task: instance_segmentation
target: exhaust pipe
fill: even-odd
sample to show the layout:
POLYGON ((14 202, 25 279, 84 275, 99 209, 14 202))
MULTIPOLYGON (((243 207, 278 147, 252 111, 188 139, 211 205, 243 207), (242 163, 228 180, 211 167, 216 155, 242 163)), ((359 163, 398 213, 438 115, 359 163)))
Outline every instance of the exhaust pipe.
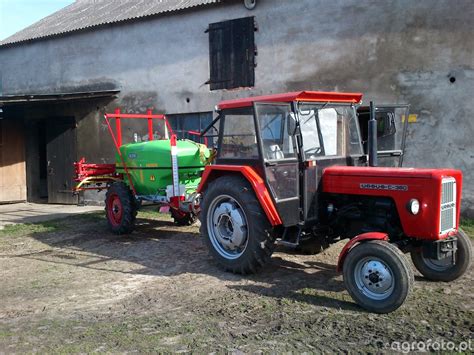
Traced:
POLYGON ((377 155, 377 124, 374 104, 372 100, 370 103, 370 118, 368 122, 368 146, 369 162, 369 166, 374 167, 378 166, 377 155))

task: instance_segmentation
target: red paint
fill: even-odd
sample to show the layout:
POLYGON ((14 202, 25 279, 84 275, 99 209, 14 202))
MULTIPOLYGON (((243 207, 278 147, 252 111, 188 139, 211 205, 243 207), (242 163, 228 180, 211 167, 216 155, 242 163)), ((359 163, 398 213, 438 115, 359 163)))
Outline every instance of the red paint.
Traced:
POLYGON ((381 240, 388 241, 388 236, 386 233, 374 232, 370 232, 368 233, 364 233, 357 236, 350 240, 344 247, 340 253, 338 260, 337 269, 338 273, 342 271, 344 262, 347 255, 351 248, 356 244, 364 241, 371 240, 381 240))
POLYGON ((170 197, 170 204, 169 202, 170 207, 174 208, 175 210, 179 210, 180 204, 180 202, 185 200, 185 196, 172 196, 174 197, 170 197))
POLYGON ((113 140, 117 153, 118 154, 122 164, 122 166, 127 176, 127 179, 134 195, 136 195, 136 190, 133 183, 126 164, 121 153, 120 148, 122 145, 122 140, 121 119, 148 119, 148 129, 149 141, 153 140, 153 128, 152 119, 159 119, 164 120, 169 134, 172 134, 171 138, 173 139, 173 132, 167 120, 165 115, 161 114, 153 114, 151 109, 147 110, 147 114, 123 114, 118 107, 113 114, 107 113, 104 115, 108 128, 110 134, 113 140), (115 119, 116 134, 114 134, 110 121, 110 119, 115 119))
POLYGON ((116 193, 113 193, 108 196, 107 203, 107 212, 109 219, 109 220, 114 227, 119 227, 122 221, 123 212, 123 208, 122 203, 119 197, 116 193))
POLYGON ((195 131, 191 130, 190 130, 186 132, 189 133, 187 134, 198 136, 202 138, 204 138, 204 143, 207 147, 208 145, 208 138, 206 137, 202 137, 200 132, 195 131))
POLYGON ((441 182, 444 177, 452 177, 456 179, 457 189, 456 201, 457 207, 457 217, 456 228, 458 228, 461 201, 462 181, 462 172, 454 169, 427 169, 405 168, 358 167, 334 166, 324 169, 322 180, 323 191, 327 193, 360 195, 389 197, 394 201, 398 212, 403 230, 407 236, 421 239, 432 240, 442 239, 448 236, 448 232, 439 236, 439 228, 441 193, 441 182), (399 191, 361 188, 361 184, 377 184, 402 185, 407 187, 407 191, 399 191), (414 198, 420 201, 420 212, 416 215, 412 215, 407 208, 407 203, 414 198))
MULTIPOLYGON (((107 114, 104 115, 108 128, 109 132, 114 142, 115 147, 121 161, 123 168, 125 172, 134 196, 136 196, 136 190, 135 188, 129 172, 122 155, 120 149, 120 145, 118 139, 116 139, 108 118, 107 114)), ((121 129, 120 125, 117 125, 117 122, 120 122, 118 118, 116 118, 116 128, 118 129, 117 134, 121 141, 121 129)), ((116 112, 120 112, 119 108, 118 110, 117 108, 116 112)))
MULTIPOLYGON (((115 123, 116 123, 117 141, 117 145, 120 147, 122 144, 122 138, 121 121, 120 110, 118 107, 115 111, 116 119, 115 123)), ((107 115, 106 113, 106 118, 108 118, 107 115)))
POLYGON ((115 164, 93 164, 87 163, 84 157, 78 162, 74 162, 75 174, 75 181, 81 181, 87 177, 102 176, 108 175, 112 176, 116 174, 116 169, 115 164))
POLYGON ((153 141, 154 137, 153 136, 153 120, 151 116, 152 114, 152 110, 150 109, 148 110, 147 111, 148 129, 149 137, 149 141, 153 141))
POLYGON ((177 139, 176 135, 173 134, 170 139, 170 145, 173 147, 175 147, 177 143, 177 139))
POLYGON ((128 114, 120 113, 120 109, 116 109, 114 114, 105 113, 108 118, 116 118, 137 119, 146 119, 150 118, 155 119, 165 119, 165 115, 161 114, 152 114, 150 109, 147 112, 147 114, 128 114))
POLYGON ((149 138, 151 133, 151 140, 153 140, 153 127, 151 123, 150 125, 150 120, 157 119, 164 120, 169 134, 173 134, 173 131, 165 115, 161 114, 153 114, 151 110, 147 110, 147 114, 125 114, 120 112, 120 109, 116 109, 114 114, 110 114, 112 113, 107 113, 104 115, 106 119, 116 119, 116 128, 117 142, 120 147, 122 144, 121 119, 148 119, 148 126, 149 138))
POLYGON ((356 104, 361 102, 363 94, 359 93, 349 93, 327 92, 305 91, 301 91, 299 92, 293 92, 287 93, 253 97, 223 101, 218 104, 218 109, 226 109, 252 106, 255 102, 291 102, 295 101, 314 102, 323 102, 346 103, 352 103, 356 104))
POLYGON ((206 166, 199 186, 197 191, 201 193, 205 188, 209 182, 228 172, 235 172, 244 176, 251 185, 268 219, 273 226, 281 225, 282 222, 271 197, 265 185, 264 181, 258 173, 251 166, 227 165, 210 165, 206 166))

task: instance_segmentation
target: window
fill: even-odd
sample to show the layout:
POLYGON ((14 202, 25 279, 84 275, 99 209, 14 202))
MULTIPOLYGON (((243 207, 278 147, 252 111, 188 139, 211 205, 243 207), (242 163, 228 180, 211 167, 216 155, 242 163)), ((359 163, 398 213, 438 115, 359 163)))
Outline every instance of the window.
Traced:
POLYGON ((351 106, 330 107, 318 108, 320 107, 309 105, 303 105, 299 111, 300 124, 303 141, 303 147, 306 159, 313 159, 319 156, 341 156, 362 154, 359 131, 354 110, 351 106))
POLYGON ((237 113, 233 114, 227 114, 221 119, 224 126, 224 130, 222 136, 222 142, 220 146, 219 158, 224 159, 257 159, 259 156, 253 115, 244 113, 237 113))
MULTIPOLYGON (((205 140, 196 135, 207 127, 212 121, 212 112, 205 112, 201 113, 177 114, 167 115, 166 116, 174 132, 179 139, 188 139, 193 140, 199 143, 205 143, 205 140)), ((210 147, 212 144, 209 144, 210 147)))
POLYGON ((257 114, 260 126, 264 158, 268 160, 278 160, 292 158, 296 158, 292 140, 287 126, 288 118, 291 112, 290 105, 286 104, 277 105, 275 104, 257 104, 257 114))
POLYGON ((337 111, 333 108, 327 108, 318 110, 318 115, 325 151, 325 155, 329 156, 342 155, 344 154, 343 149, 343 145, 344 141, 343 136, 344 130, 340 128, 342 125, 342 117, 338 117, 337 111))
POLYGON ((206 83, 210 84, 210 90, 230 89, 241 87, 250 87, 254 86, 255 78, 254 70, 255 66, 255 53, 254 34, 255 30, 254 17, 247 17, 238 19, 215 23, 210 24, 208 29, 209 35, 210 69, 210 80, 206 83))

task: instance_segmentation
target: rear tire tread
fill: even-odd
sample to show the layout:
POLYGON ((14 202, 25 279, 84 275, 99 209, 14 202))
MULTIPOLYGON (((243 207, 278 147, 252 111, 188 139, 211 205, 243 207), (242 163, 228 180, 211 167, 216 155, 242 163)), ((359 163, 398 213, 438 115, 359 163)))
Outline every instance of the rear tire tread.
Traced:
POLYGON ((243 275, 255 273, 267 263, 271 257, 275 247, 275 240, 272 229, 273 229, 257 199, 252 188, 247 181, 242 178, 234 176, 224 176, 210 183, 204 195, 202 202, 203 209, 199 216, 201 222, 200 233, 204 238, 210 253, 221 267, 227 271, 243 275), (224 259, 214 248, 210 239, 207 235, 207 201, 211 202, 215 198, 222 194, 226 194, 238 201, 246 216, 248 226, 249 238, 247 249, 240 258, 233 260, 224 259))
POLYGON ((106 204, 105 208, 108 225, 110 230, 115 234, 119 235, 126 234, 130 234, 134 230, 137 213, 138 212, 137 203, 134 201, 135 199, 130 189, 122 182, 114 182, 108 189, 106 195, 106 204), (117 194, 121 202, 122 206, 122 220, 119 226, 114 225, 110 220, 107 208, 108 208, 108 201, 112 194, 117 194))

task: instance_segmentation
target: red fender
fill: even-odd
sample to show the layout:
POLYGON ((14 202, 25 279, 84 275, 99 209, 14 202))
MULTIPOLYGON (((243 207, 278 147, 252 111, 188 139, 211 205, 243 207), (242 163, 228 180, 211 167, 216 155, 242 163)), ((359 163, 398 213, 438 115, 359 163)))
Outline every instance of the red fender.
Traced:
POLYGON ((338 272, 342 272, 343 264, 347 255, 354 245, 361 242, 368 240, 382 240, 386 241, 389 239, 387 233, 375 232, 367 232, 369 233, 364 233, 357 236, 352 239, 345 245, 340 254, 338 259, 337 270, 338 272))
POLYGON ((232 172, 241 174, 251 185, 268 219, 273 226, 277 226, 283 224, 274 203, 262 177, 250 166, 228 165, 207 165, 201 179, 200 185, 198 187, 197 192, 201 193, 205 188, 208 183, 218 177, 232 172))

